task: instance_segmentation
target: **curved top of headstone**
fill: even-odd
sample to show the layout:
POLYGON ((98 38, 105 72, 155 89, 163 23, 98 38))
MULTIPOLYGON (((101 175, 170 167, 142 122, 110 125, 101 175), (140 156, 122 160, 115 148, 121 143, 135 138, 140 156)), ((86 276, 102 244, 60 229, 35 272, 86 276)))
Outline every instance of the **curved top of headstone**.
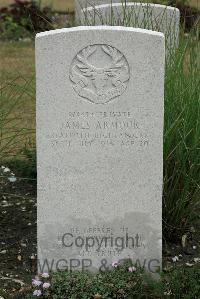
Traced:
POLYGON ((164 10, 165 9, 173 11, 176 11, 179 15, 180 13, 180 12, 178 8, 170 6, 159 4, 150 3, 132 2, 119 2, 121 3, 104 4, 92 6, 88 6, 88 7, 82 9, 82 12, 86 11, 90 11, 96 9, 106 8, 113 7, 117 7, 115 8, 123 6, 125 7, 138 6, 147 6, 152 7, 159 8, 164 10))
POLYGON ((79 26, 75 27, 58 29, 42 32, 36 34, 36 39, 40 38, 44 38, 50 36, 68 33, 72 32, 85 31, 93 31, 97 30, 108 31, 124 31, 137 32, 142 34, 153 35, 164 37, 164 34, 160 32, 144 29, 130 27, 118 26, 113 26, 101 25, 99 26, 79 26))

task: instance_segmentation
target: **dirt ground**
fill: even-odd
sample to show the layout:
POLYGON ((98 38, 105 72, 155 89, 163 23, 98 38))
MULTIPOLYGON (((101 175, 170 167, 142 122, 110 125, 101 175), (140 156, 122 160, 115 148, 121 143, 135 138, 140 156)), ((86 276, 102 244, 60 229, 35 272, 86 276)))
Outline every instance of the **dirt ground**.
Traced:
POLYGON ((12 298, 11 295, 19 291, 26 283, 30 283, 31 279, 36 272, 36 186, 35 181, 29 181, 21 179, 18 179, 16 183, 12 183, 5 179, 0 178, 0 221, 1 225, 0 236, 0 295, 4 298, 12 298))

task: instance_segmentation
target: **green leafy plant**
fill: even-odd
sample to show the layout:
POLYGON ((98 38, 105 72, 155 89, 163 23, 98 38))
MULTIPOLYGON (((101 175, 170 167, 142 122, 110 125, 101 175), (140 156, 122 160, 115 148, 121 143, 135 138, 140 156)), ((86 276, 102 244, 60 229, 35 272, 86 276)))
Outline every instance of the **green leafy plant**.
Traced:
POLYGON ((175 268, 168 273, 162 273, 159 280, 153 280, 150 275, 146 274, 142 270, 137 268, 134 272, 129 271, 129 266, 125 264, 110 271, 94 274, 87 272, 68 272, 64 271, 55 273, 52 273, 48 279, 49 284, 47 289, 43 289, 40 283, 41 279, 39 277, 39 286, 34 282, 34 286, 30 291, 16 297, 14 299, 31 299, 35 298, 37 290, 42 290, 38 293, 41 298, 52 299, 131 299, 135 298, 139 299, 174 298, 197 299, 200 291, 199 270, 199 264, 195 264, 192 268, 188 267, 175 268))
POLYGON ((2 39, 11 39, 18 40, 25 37, 32 37, 35 33, 52 29, 53 27, 51 19, 53 14, 50 7, 42 7, 40 3, 33 0, 27 1, 20 0, 16 0, 8 7, 4 7, 0 9, 0 33, 2 39))
MULTIPOLYGON (((29 37, 31 36, 28 30, 25 29, 25 26, 23 26, 14 21, 14 19, 10 16, 6 16, 0 27, 1 35, 1 39, 7 40, 6 39, 18 40, 29 37)), ((26 19, 24 19, 23 22, 24 24, 26 21, 26 19)))

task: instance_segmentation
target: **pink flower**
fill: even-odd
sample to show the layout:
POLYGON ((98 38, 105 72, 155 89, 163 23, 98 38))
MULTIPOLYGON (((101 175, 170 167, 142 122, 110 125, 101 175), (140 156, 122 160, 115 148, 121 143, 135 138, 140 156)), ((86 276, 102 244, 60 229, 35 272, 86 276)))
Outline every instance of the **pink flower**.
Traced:
POLYGON ((32 285, 35 286, 40 286, 42 283, 40 280, 36 279, 32 279, 32 285))
POLYGON ((112 263, 112 267, 117 268, 119 265, 120 264, 116 261, 112 263))
POLYGON ((42 278, 49 278, 49 274, 45 272, 41 274, 42 278))
POLYGON ((129 267, 128 270, 130 272, 135 272, 136 270, 137 269, 133 266, 131 267, 129 267))
POLYGON ((46 289, 48 289, 50 287, 50 283, 46 282, 43 284, 43 288, 46 289))
POLYGON ((41 296, 42 294, 41 290, 35 290, 33 293, 34 296, 41 296))

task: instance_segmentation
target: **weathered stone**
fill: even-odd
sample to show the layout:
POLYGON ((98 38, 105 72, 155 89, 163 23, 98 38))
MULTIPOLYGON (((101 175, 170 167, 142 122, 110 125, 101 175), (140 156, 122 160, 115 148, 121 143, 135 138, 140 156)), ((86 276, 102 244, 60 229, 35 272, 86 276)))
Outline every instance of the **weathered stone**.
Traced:
POLYGON ((162 247, 162 197, 163 147, 164 43, 164 34, 146 30, 121 27, 98 26, 96 27, 79 27, 39 33, 36 38, 37 112, 37 150, 38 184, 38 246, 39 272, 66 268, 73 269, 105 270, 111 267, 112 262, 129 257, 134 263, 139 261, 148 270, 154 272, 161 265, 162 247))

